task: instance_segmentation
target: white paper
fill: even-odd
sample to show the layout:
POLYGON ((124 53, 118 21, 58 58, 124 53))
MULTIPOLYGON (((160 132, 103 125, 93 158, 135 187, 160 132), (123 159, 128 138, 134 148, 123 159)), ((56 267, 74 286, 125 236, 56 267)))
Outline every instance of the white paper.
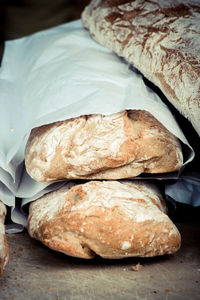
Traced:
POLYGON ((200 173, 189 173, 187 174, 181 175, 178 180, 174 183, 170 184, 166 184, 165 191, 166 196, 175 201, 182 203, 188 204, 192 206, 196 207, 200 206, 200 173))
POLYGON ((110 51, 96 43, 82 26, 79 20, 36 33, 27 37, 7 42, 0 72, 0 103, 1 107, 0 116, 0 170, 1 198, 7 205, 15 206, 15 197, 23 198, 23 205, 45 192, 58 187, 61 183, 49 186, 49 183, 37 183, 28 176, 23 168, 24 152, 26 143, 31 129, 37 126, 86 114, 110 114, 127 109, 144 109, 151 113, 169 130, 180 139, 187 149, 187 157, 185 157, 185 164, 189 163, 194 157, 194 153, 167 107, 156 94, 146 87, 140 75, 132 70, 130 66, 110 51))

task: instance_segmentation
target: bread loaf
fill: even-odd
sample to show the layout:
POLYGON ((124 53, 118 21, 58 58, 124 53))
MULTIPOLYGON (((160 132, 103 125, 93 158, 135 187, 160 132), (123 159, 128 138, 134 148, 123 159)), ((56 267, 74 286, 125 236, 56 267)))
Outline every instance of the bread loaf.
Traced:
POLYGON ((30 204, 28 224, 28 231, 31 237, 41 241, 44 244, 54 250, 62 252, 68 255, 83 258, 93 258, 96 254, 106 258, 121 258, 134 256, 149 257, 175 253, 180 248, 181 238, 179 232, 167 215, 166 205, 159 192, 155 187, 142 181, 91 181, 83 184, 73 186, 67 184, 59 190, 48 193, 30 204))
POLYGON ((179 169, 183 162, 181 147, 177 138, 173 135, 149 113, 145 111, 125 111, 107 116, 99 115, 82 116, 77 118, 51 124, 36 128, 32 130, 26 149, 25 158, 25 163, 27 171, 31 177, 38 181, 48 181, 62 179, 117 179, 135 177, 143 172, 152 173, 156 173, 171 172, 179 169))
POLYGON ((132 64, 147 78, 161 89, 171 103, 187 118, 191 121, 196 131, 200 136, 200 0, 187 0, 183 1, 177 0, 132 1, 122 0, 93 0, 85 9, 82 15, 83 25, 88 28, 93 38, 101 44, 112 50, 132 64))
POLYGON ((9 255, 9 250, 8 245, 6 239, 5 231, 5 227, 4 223, 6 214, 6 208, 4 204, 0 200, 0 276, 2 275, 3 271, 8 261, 9 255))

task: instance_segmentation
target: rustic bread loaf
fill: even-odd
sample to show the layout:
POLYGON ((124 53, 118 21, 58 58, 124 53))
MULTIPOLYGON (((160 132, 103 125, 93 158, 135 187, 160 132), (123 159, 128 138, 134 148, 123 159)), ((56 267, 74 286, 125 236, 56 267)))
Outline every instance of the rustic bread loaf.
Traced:
POLYGON ((27 171, 31 177, 38 181, 48 181, 62 179, 115 179, 128 178, 136 176, 143 172, 152 173, 158 173, 169 172, 177 170, 181 167, 183 160, 181 148, 177 138, 173 135, 147 111, 125 111, 107 116, 99 115, 82 116, 77 118, 51 124, 36 128, 32 130, 26 149, 25 158, 25 162, 27 171))
POLYGON ((166 213, 166 205, 159 192, 155 187, 142 181, 91 181, 84 184, 72 186, 67 185, 56 191, 48 193, 30 204, 28 224, 28 231, 31 237, 39 240, 47 246, 54 250, 62 252, 68 255, 83 258, 92 258, 97 254, 105 258, 121 258, 134 256, 149 257, 174 253, 179 249, 181 241, 180 235, 176 227, 169 218, 166 213))
POLYGON ((168 99, 184 116, 190 120, 198 134, 200 135, 200 0, 187 0, 183 1, 177 0, 132 1, 124 0, 93 0, 85 9, 82 15, 83 25, 88 29, 95 40, 106 47, 112 50, 132 64, 147 78, 161 89, 168 99))
POLYGON ((0 201, 0 276, 1 276, 6 265, 8 261, 9 255, 9 250, 8 245, 6 239, 5 231, 5 227, 4 223, 6 214, 6 208, 3 202, 0 201))

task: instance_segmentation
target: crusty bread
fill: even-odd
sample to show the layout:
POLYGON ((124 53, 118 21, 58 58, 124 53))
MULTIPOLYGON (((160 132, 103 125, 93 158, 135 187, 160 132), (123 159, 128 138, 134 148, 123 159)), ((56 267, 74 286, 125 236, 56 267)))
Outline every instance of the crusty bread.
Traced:
POLYGON ((6 208, 3 202, 0 201, 0 276, 2 275, 3 271, 8 261, 9 254, 9 250, 8 245, 6 239, 5 231, 5 227, 4 223, 6 214, 6 208))
POLYGON ((61 122, 58 122, 33 129, 26 148, 25 161, 27 171, 31 177, 38 181, 48 181, 62 179, 117 179, 134 177, 143 172, 152 173, 159 173, 175 171, 179 169, 183 162, 181 147, 178 139, 165 128, 149 113, 145 111, 124 111, 116 114, 106 116, 98 115, 83 116, 61 122))
POLYGON ((68 255, 83 258, 92 258, 97 254, 105 258, 121 258, 134 256, 149 257, 174 253, 179 249, 181 241, 180 235, 176 227, 169 218, 166 213, 166 205, 159 192, 153 185, 140 181, 91 181, 84 184, 72 186, 66 185, 59 190, 47 194, 30 204, 28 224, 28 231, 31 237, 38 239, 47 246, 57 251, 63 252, 68 255))
POLYGON ((112 50, 132 64, 147 78, 161 89, 168 99, 185 117, 189 119, 200 136, 200 0, 187 0, 183 1, 177 0, 132 1, 122 0, 93 0, 85 9, 82 15, 83 25, 88 29, 95 40, 106 47, 112 50))

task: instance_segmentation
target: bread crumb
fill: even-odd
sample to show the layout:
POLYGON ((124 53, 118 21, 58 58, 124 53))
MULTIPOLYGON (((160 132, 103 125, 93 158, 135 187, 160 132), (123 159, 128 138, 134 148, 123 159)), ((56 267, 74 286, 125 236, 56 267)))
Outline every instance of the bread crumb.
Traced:
POLYGON ((140 263, 136 264, 135 266, 131 266, 131 270, 133 271, 137 271, 141 270, 142 266, 140 263))

